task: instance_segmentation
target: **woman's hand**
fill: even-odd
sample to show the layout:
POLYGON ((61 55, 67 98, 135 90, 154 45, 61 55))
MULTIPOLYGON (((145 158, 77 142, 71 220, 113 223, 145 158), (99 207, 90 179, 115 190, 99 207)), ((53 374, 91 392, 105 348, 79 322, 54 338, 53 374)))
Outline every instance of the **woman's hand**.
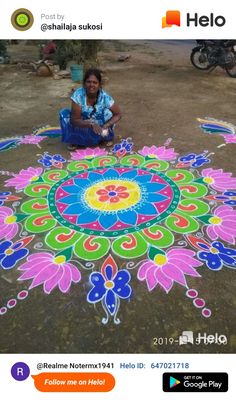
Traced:
POLYGON ((118 122, 121 118, 121 112, 119 106, 115 104, 113 104, 110 108, 110 110, 112 113, 113 114, 111 118, 103 125, 102 129, 106 130, 107 129, 108 129, 113 125, 118 122))
POLYGON ((91 121, 91 127, 96 134, 101 135, 102 131, 102 127, 100 126, 92 120, 91 121))

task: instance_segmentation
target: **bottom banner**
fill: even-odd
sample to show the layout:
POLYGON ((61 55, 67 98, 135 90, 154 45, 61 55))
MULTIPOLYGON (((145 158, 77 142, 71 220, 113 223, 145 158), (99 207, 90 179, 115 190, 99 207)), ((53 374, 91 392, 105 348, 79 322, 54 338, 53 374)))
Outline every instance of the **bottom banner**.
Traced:
POLYGON ((16 398, 20 400, 58 399, 115 400, 141 398, 148 395, 148 400, 169 399, 172 392, 172 399, 181 400, 186 396, 184 392, 191 392, 191 399, 199 400, 199 392, 202 400, 215 400, 216 392, 218 400, 234 400, 235 396, 233 367, 235 364, 236 358, 234 354, 153 354, 10 354, 0 356, 0 372, 1 376, 0 385, 0 393, 8 393, 8 398, 16 398))

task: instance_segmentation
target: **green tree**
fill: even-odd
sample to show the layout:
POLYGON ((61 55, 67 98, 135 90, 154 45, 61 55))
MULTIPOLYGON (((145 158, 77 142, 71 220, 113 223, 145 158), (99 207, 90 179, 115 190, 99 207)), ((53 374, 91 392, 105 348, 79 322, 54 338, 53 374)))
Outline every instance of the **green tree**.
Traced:
POLYGON ((84 40, 82 41, 81 42, 81 62, 83 65, 85 69, 92 67, 98 66, 98 52, 101 48, 103 43, 99 40, 84 40))
POLYGON ((55 60, 58 64, 61 69, 65 69, 68 61, 74 60, 79 64, 84 66, 84 68, 95 66, 98 64, 98 52, 101 47, 101 41, 91 40, 84 40, 80 41, 70 40, 56 40, 57 50, 55 56, 55 60))
POLYGON ((7 42, 3 40, 0 40, 0 56, 2 57, 6 57, 7 55, 7 42))

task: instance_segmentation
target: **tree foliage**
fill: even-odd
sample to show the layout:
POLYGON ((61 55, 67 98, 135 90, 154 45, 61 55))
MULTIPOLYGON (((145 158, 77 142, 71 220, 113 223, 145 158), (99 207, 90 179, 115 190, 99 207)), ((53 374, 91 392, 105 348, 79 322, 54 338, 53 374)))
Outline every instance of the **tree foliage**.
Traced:
POLYGON ((2 57, 6 57, 7 55, 7 42, 3 40, 0 40, 0 56, 2 57))
POLYGON ((61 69, 65 69, 68 62, 72 60, 79 64, 84 66, 85 69, 92 66, 96 66, 98 63, 98 52, 101 47, 101 41, 97 40, 84 40, 80 41, 72 40, 57 40, 56 42, 57 48, 55 56, 55 60, 58 64, 61 69))

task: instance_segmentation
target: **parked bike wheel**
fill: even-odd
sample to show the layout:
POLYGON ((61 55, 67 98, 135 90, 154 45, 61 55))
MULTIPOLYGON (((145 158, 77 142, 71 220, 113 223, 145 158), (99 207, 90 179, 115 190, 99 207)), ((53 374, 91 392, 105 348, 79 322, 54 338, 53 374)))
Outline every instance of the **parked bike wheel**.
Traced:
POLYGON ((201 70, 206 70, 210 69, 212 65, 210 63, 208 60, 208 57, 207 50, 203 49, 202 46, 200 46, 193 48, 193 49, 190 56, 190 60, 193 66, 201 70))
POLYGON ((226 64, 225 69, 228 75, 233 78, 236 78, 236 53, 232 51, 229 54, 230 59, 228 63, 226 64))

